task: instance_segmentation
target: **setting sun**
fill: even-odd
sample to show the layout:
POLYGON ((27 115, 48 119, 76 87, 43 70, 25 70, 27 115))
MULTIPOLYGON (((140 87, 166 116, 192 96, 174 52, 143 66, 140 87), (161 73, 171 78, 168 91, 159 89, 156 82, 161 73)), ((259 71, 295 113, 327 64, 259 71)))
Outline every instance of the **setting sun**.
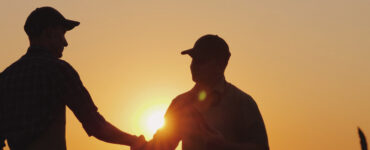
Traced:
POLYGON ((152 112, 147 118, 146 126, 147 130, 151 132, 151 133, 155 133, 156 131, 157 130, 163 126, 165 122, 164 119, 164 111, 160 110, 157 111, 153 112, 152 112))
POLYGON ((157 130, 164 126, 165 123, 164 116, 165 113, 167 108, 167 105, 161 104, 154 104, 151 106, 146 106, 142 107, 136 115, 138 119, 137 121, 138 125, 136 129, 138 130, 138 133, 142 134, 147 138, 145 139, 150 140, 153 136, 157 130))

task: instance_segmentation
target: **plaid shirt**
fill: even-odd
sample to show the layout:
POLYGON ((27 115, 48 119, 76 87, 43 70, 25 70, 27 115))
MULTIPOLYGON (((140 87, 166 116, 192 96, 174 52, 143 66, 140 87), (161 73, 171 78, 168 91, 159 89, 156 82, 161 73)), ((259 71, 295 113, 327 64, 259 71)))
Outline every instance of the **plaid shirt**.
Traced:
POLYGON ((36 139, 49 130, 50 126, 59 120, 58 124, 61 128, 55 128, 63 134, 52 136, 60 136, 58 142, 62 145, 56 145, 65 149, 65 107, 67 105, 71 109, 82 124, 89 136, 92 135, 97 125, 105 121, 103 117, 97 112, 97 108, 94 104, 88 92, 83 85, 77 72, 68 63, 53 56, 44 49, 35 47, 30 47, 25 55, 3 71, 0 75, 0 150, 4 140, 7 139, 10 149, 24 149, 36 139))

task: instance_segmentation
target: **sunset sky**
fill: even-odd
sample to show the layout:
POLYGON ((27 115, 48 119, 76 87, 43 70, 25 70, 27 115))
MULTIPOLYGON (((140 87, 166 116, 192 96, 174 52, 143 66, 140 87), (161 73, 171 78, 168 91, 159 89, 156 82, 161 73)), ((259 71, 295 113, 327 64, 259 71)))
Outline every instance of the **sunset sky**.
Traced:
MULTIPOLYGON (((370 0, 130 0, 73 0, 0 0, 0 72, 24 54, 29 44, 23 28, 26 18, 36 7, 51 6, 57 9, 67 18, 80 21, 80 25, 65 35, 69 44, 65 49, 63 59, 70 63, 79 73, 82 81, 90 93, 101 114, 114 125, 126 132, 138 135, 143 134, 150 140, 154 131, 148 125, 148 121, 154 120, 152 114, 162 115, 174 97, 189 90, 195 83, 191 80, 190 67, 191 57, 180 55, 181 50, 191 48, 196 40, 204 34, 216 34, 225 39, 230 48, 231 56, 226 73, 226 79, 253 97, 258 105, 265 122, 271 150, 360 150, 357 126, 361 127, 370 140, 370 0)), ((130 147, 105 143, 87 135, 74 115, 68 109, 66 130, 67 148, 71 150, 122 150, 130 147)))

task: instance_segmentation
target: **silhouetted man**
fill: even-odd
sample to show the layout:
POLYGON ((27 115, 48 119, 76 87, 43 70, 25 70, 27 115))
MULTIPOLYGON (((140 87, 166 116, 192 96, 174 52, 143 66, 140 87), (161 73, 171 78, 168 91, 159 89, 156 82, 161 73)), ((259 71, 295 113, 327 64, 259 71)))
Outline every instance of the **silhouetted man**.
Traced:
POLYGON ((159 150, 176 148, 180 140, 182 140, 182 150, 214 150, 218 149, 227 150, 267 150, 269 149, 267 136, 263 120, 256 103, 253 98, 225 80, 224 72, 229 60, 230 54, 227 43, 221 38, 216 35, 206 35, 197 40, 197 41, 192 49, 186 50, 181 53, 190 55, 192 59, 190 67, 193 81, 197 84, 189 91, 176 97, 170 105, 165 115, 166 123, 164 127, 158 130, 153 139, 146 145, 145 149, 154 149, 159 150))
POLYGON ((56 10, 50 7, 42 7, 35 10, 29 15, 23 28, 29 37, 30 45, 26 54, 17 61, 4 70, 0 75, 0 150, 3 146, 4 140, 7 139, 10 149, 15 150, 66 150, 65 132, 66 112, 66 105, 70 108, 81 123, 89 136, 93 136, 103 141, 118 144, 135 146, 146 140, 142 136, 138 137, 123 132, 106 121, 99 113, 88 92, 82 83, 78 74, 71 65, 61 59, 63 50, 68 44, 65 38, 65 33, 70 30, 79 25, 79 22, 66 19, 56 10))

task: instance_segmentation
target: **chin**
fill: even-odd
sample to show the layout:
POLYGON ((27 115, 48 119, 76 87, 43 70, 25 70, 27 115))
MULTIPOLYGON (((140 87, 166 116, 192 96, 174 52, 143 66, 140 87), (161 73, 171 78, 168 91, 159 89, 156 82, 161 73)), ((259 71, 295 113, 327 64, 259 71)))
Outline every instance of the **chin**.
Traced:
POLYGON ((197 78, 193 78, 193 81, 196 83, 204 83, 206 80, 205 79, 197 78))
POLYGON ((63 55, 64 48, 60 48, 57 52, 57 53, 58 56, 56 57, 61 58, 63 55))
POLYGON ((57 58, 61 58, 63 55, 62 54, 58 54, 57 57, 57 58))
POLYGON ((198 82, 199 80, 199 79, 193 76, 192 75, 192 79, 194 82, 198 82))

